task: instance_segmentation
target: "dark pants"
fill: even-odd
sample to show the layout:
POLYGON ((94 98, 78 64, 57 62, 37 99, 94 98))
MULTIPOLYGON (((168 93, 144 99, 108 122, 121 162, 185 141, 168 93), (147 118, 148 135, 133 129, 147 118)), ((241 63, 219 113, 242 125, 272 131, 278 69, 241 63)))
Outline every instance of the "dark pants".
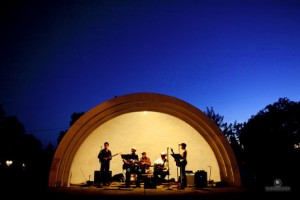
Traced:
POLYGON ((126 187, 129 187, 130 185, 130 178, 131 174, 135 174, 137 175, 136 186, 139 187, 140 187, 141 175, 141 170, 136 167, 128 167, 130 168, 126 168, 126 179, 125 183, 126 187))
POLYGON ((164 182, 166 176, 169 175, 169 172, 165 172, 161 170, 157 171, 154 171, 154 176, 155 182, 158 184, 162 184, 160 183, 164 182))
POLYGON ((182 188, 187 187, 187 181, 185 169, 186 169, 186 164, 184 164, 180 166, 180 174, 181 186, 182 188))
POLYGON ((110 173, 109 175, 110 162, 103 162, 101 163, 100 174, 100 182, 102 182, 104 184, 108 184, 110 180, 109 179, 110 173))

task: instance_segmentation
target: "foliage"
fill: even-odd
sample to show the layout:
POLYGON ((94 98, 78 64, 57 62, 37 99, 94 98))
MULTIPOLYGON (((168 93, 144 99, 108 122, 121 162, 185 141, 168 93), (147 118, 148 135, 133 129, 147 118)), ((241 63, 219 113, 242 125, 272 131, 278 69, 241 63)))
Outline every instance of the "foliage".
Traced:
POLYGON ((238 123, 236 120, 233 124, 231 123, 227 123, 223 122, 224 118, 224 116, 222 116, 214 111, 213 107, 209 108, 207 107, 205 112, 204 113, 211 119, 215 122, 215 123, 222 131, 227 138, 227 139, 231 144, 235 143, 239 144, 239 135, 244 125, 243 123, 238 123))
MULTIPOLYGON (((78 113, 74 112, 71 116, 71 120, 69 124, 71 128, 71 126, 84 114, 84 112, 80 112, 78 113)), ((63 130, 65 131, 61 131, 57 139, 57 143, 59 144, 67 132, 69 130, 63 130)))
POLYGON ((297 161, 299 158, 299 148, 295 148, 298 143, 299 145, 300 111, 300 103, 293 102, 286 98, 280 98, 278 101, 271 105, 267 105, 264 109, 260 111, 247 122, 241 132, 240 137, 241 144, 243 145, 246 159, 249 169, 251 169, 255 175, 258 183, 260 186, 273 185, 273 180, 280 179, 286 184, 296 184, 295 175, 300 167, 297 161))
POLYGON ((25 187, 30 185, 36 182, 39 183, 38 186, 46 186, 50 168, 45 166, 50 166, 51 161, 54 149, 48 150, 48 155, 42 148, 42 143, 31 134, 26 134, 23 124, 14 116, 7 116, 0 105, 0 138, 1 136, 0 145, 0 174, 1 186, 10 187, 14 184, 19 184, 25 187), (9 166, 7 163, 7 161, 12 163, 9 166))

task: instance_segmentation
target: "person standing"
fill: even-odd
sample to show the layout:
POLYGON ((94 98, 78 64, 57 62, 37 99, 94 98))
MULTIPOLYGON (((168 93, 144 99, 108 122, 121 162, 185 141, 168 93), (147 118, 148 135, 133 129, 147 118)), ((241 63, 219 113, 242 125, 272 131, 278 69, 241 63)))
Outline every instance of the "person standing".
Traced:
POLYGON ((187 154, 186 145, 187 147, 186 143, 182 143, 180 144, 181 148, 180 153, 181 156, 179 162, 180 160, 179 168, 180 166, 180 173, 181 185, 181 189, 185 189, 183 188, 187 187, 187 183, 186 172, 185 173, 187 162, 187 154))
MULTIPOLYGON (((100 164, 100 182, 104 183, 102 184, 108 186, 109 185, 110 177, 109 171, 110 167, 110 162, 112 158, 112 154, 110 150, 109 149, 109 143, 107 142, 104 143, 104 148, 100 150, 99 155, 98 153, 98 157, 100 164)), ((100 183, 97 185, 100 186, 100 183)))

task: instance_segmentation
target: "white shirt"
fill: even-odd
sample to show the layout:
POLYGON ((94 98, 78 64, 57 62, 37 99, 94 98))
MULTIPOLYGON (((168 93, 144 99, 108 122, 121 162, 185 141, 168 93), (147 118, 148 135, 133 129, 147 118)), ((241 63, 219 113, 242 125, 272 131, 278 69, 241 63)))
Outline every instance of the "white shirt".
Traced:
POLYGON ((153 163, 159 165, 163 165, 163 171, 167 171, 169 168, 167 159, 165 159, 165 161, 161 158, 158 159, 153 163))

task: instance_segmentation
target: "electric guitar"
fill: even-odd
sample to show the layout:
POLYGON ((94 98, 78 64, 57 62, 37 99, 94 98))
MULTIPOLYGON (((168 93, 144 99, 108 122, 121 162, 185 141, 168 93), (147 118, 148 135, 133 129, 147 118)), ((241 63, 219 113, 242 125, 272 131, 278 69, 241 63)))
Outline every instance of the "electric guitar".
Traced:
MULTIPOLYGON (((109 157, 105 157, 110 159, 104 160, 101 161, 103 162, 107 162, 113 158, 115 156, 119 155, 119 153, 117 153, 109 157)), ((100 159, 100 156, 97 157, 100 159)))
POLYGON ((117 153, 113 155, 112 154, 111 158, 115 156, 119 155, 119 153, 117 153))
POLYGON ((132 168, 138 168, 139 166, 139 161, 135 160, 124 160, 123 158, 123 168, 122 166, 123 169, 132 168))
POLYGON ((176 164, 176 166, 180 167, 181 166, 180 157, 181 157, 180 154, 175 154, 172 148, 170 148, 173 156, 175 160, 176 164))

